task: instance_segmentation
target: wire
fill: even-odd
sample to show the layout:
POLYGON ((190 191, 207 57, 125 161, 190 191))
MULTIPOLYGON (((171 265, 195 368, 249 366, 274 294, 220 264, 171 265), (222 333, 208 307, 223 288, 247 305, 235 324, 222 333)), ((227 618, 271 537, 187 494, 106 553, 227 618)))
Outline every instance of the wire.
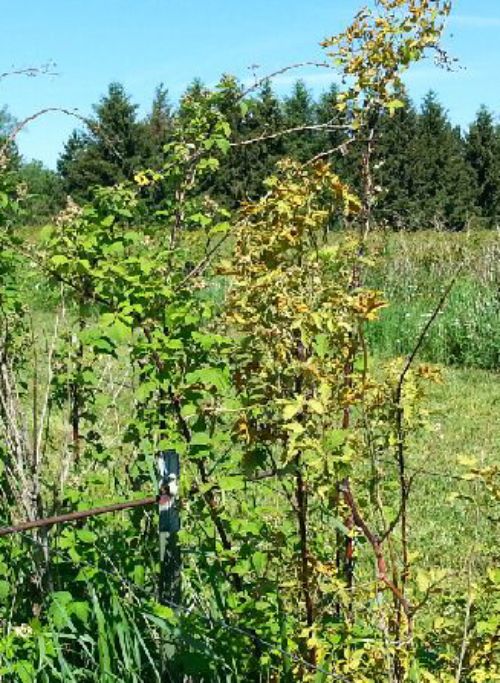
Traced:
MULTIPOLYGON (((150 497, 148 498, 120 503, 115 503, 101 508, 97 508, 81 511, 76 511, 57 516, 23 522, 17 525, 0 527, 0 537, 12 534, 16 534, 30 529, 89 518, 94 516, 136 508, 149 506, 157 502, 157 497, 150 497)), ((416 475, 422 475, 432 477, 464 482, 469 480, 464 476, 450 474, 443 472, 433 471, 413 466, 407 466, 406 469, 416 475)), ((397 462, 387 458, 382 458, 377 460, 385 464, 397 466, 397 462)), ((277 471, 270 474, 267 473, 260 478, 268 480, 275 474, 277 478, 283 472, 277 471)), ((258 474, 256 478, 247 480, 250 484, 259 480, 258 474)), ((226 476, 244 476, 242 472, 234 474, 230 474, 226 476)))
MULTIPOLYGON (((435 478, 439 478, 465 482, 469 480, 465 476, 449 474, 448 473, 429 470, 422 468, 414 466, 407 466, 406 469, 418 475, 422 475, 431 477, 435 478)), ((393 465, 397 467, 398 463, 394 460, 386 458, 378 459, 378 461, 386 464, 393 465)))

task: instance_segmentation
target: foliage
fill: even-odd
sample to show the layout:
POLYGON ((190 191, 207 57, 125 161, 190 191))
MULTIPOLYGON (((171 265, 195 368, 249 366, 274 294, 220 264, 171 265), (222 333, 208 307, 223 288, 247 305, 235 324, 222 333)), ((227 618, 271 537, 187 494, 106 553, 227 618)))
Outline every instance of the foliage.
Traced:
POLYGON ((380 319, 370 326, 369 341, 375 352, 390 356, 409 353, 419 330, 435 306, 436 293, 444 290, 459 269, 460 274, 447 301, 434 326, 433 331, 422 347, 422 356, 432 362, 453 365, 485 368, 496 370, 499 366, 499 354, 498 325, 499 313, 497 292, 499 283, 498 258, 498 240, 494 234, 474 232, 451 235, 432 231, 413 234, 377 235, 372 242, 378 254, 375 267, 370 274, 371 285, 382 289, 390 304, 381 314, 380 319))
POLYGON ((34 161, 22 164, 19 172, 19 181, 24 185, 26 193, 23 203, 23 220, 26 225, 42 225, 51 221, 62 208, 64 204, 64 196, 61 178, 57 173, 46 168, 39 162, 34 161))
POLYGON ((140 164, 139 160, 143 157, 144 143, 141 127, 136 119, 137 106, 132 104, 122 85, 118 83, 111 83, 106 94, 94 108, 96 117, 88 122, 88 132, 73 132, 58 163, 58 169, 64 181, 66 192, 80 198, 89 196, 89 190, 96 186, 109 186, 127 179, 131 179, 140 164))
POLYGON ((474 172, 477 188, 477 202, 480 209, 480 215, 485 218, 489 225, 497 225, 500 200, 499 184, 500 172, 500 139, 498 129, 494 124, 493 117, 487 109, 483 107, 478 112, 476 119, 470 127, 466 140, 466 151, 467 159, 474 172))
POLYGON ((423 221, 432 221, 437 225, 442 222, 453 229, 463 228, 473 213, 473 177, 465 163, 464 154, 460 142, 460 131, 454 130, 445 117, 442 106, 437 103, 433 93, 429 93, 424 102, 418 124, 419 153, 417 157, 415 166, 417 170, 416 187, 420 203, 420 209, 423 221), (425 156, 427 163, 420 163, 425 156))
MULTIPOLYGON (((133 106, 118 85, 96 110, 99 126, 93 136, 74 137, 65 164, 81 164, 101 183, 80 206, 71 201, 37 243, 31 244, 11 229, 19 209, 16 174, 2 167, 0 203, 1 237, 0 476, 4 522, 143 495, 156 489, 155 455, 170 447, 181 457, 183 601, 157 600, 157 533, 150 513, 143 510, 5 539, 0 543, 0 612, 4 631, 0 643, 0 674, 7 681, 296 680, 416 681, 493 680, 499 675, 497 573, 473 568, 495 555, 475 537, 468 563, 470 581, 450 580, 458 570, 440 557, 422 559, 412 537, 423 510, 414 511, 413 485, 423 463, 414 461, 415 445, 433 427, 422 401, 429 385, 441 381, 440 369, 413 361, 425 338, 414 340, 413 355, 379 363, 369 354, 369 331, 388 304, 371 274, 376 263, 367 229, 372 227, 377 193, 373 179, 374 122, 400 109, 393 96, 405 68, 437 43, 449 5, 428 0, 379 0, 377 14, 362 12, 342 36, 328 42, 347 89, 331 93, 320 116, 340 117, 342 138, 356 150, 360 196, 335 172, 327 158, 281 161, 260 190, 257 175, 249 202, 240 187, 224 206, 216 201, 215 177, 229 183, 224 164, 229 157, 242 168, 253 158, 237 150, 254 128, 236 81, 227 77, 212 91, 196 83, 186 92, 174 117, 170 118, 164 91, 157 92, 155 125, 167 139, 149 166, 137 171, 134 145, 142 144, 133 106), (20 272, 30 265, 52 297, 49 321, 33 320, 29 287, 20 272), (343 232, 333 243, 328 234, 331 225, 342 225, 343 232), (110 143, 120 151, 121 165, 108 155, 110 143)), ((498 471, 489 464, 462 460, 454 502, 457 517, 477 508, 476 530, 498 492, 498 471)), ((260 138, 257 148, 271 164, 277 148, 260 138)), ((290 114, 310 104, 299 87, 290 114)), ((265 86, 267 110, 278 114, 271 91, 265 86)))

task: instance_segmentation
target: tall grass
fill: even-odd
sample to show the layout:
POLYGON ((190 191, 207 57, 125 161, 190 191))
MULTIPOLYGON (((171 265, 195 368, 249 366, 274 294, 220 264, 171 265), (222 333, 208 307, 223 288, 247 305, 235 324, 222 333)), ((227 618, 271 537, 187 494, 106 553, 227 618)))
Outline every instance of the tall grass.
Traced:
POLYGON ((406 354, 411 350, 420 331, 433 311, 441 295, 458 271, 458 276, 449 296, 422 348, 421 357, 433 362, 487 369, 498 369, 500 365, 500 237, 496 232, 449 234, 432 231, 408 234, 377 235, 374 239, 377 254, 375 266, 370 275, 370 285, 383 291, 389 303, 376 322, 369 326, 368 334, 373 350, 386 356, 406 354))

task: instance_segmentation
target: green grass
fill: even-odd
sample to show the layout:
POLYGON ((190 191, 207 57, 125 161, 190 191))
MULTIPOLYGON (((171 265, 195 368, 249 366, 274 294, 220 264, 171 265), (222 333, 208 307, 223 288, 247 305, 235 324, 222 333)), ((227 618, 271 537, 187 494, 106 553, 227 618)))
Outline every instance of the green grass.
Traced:
POLYGON ((500 240, 494 231, 480 233, 445 234, 434 232, 405 234, 375 235, 374 242, 378 254, 368 284, 383 291, 389 304, 376 322, 369 326, 368 339, 374 351, 387 357, 405 354, 411 351, 420 332, 433 312, 441 296, 457 273, 455 284, 422 347, 421 356, 427 360, 448 365, 493 369, 500 368, 500 240))
MULTIPOLYGON (((480 468, 497 464, 500 451, 500 384, 498 375, 480 370, 446 369, 443 385, 434 385, 430 391, 428 404, 433 430, 420 436, 411 443, 408 454, 410 466, 423 469, 416 477, 413 493, 411 513, 412 523, 411 533, 415 546, 424 558, 424 565, 460 569, 475 540, 482 546, 478 555, 478 568, 481 572, 499 554, 493 522, 488 522, 480 508, 483 504, 491 506, 494 501, 486 499, 484 488, 475 481, 461 481, 452 477, 466 474, 467 468, 459 464, 463 458, 474 460, 480 468)), ((499 516, 499 511, 489 511, 499 516)))

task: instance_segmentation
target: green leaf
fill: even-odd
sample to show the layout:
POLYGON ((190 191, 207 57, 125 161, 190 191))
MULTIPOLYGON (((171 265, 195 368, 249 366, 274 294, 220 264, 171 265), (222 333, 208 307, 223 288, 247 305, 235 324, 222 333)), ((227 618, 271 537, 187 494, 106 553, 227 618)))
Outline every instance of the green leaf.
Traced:
POLYGON ((130 329, 121 319, 116 319, 112 325, 107 328, 107 333, 110 339, 119 343, 126 341, 130 335, 130 329))
POLYGON ((230 143, 227 139, 222 137, 218 137, 215 141, 217 147, 225 154, 229 151, 230 147, 230 143))
POLYGON ((220 488, 225 491, 235 491, 244 489, 246 484, 244 477, 235 476, 231 477, 229 476, 227 477, 221 477, 218 481, 220 488))
POLYGON ((327 449, 335 450, 344 444, 347 434, 347 430, 338 429, 334 429, 328 431, 325 436, 325 443, 327 449))
POLYGON ((156 390, 158 387, 158 383, 155 381, 150 381, 146 382, 143 382, 138 388, 136 392, 136 397, 138 401, 142 402, 149 398, 156 390))
POLYGON ((324 407, 322 403, 316 399, 310 399, 308 402, 308 406, 310 407, 312 411, 320 415, 323 415, 325 411, 324 407))
POLYGON ((175 623, 176 619, 175 613, 173 609, 167 606, 156 603, 153 604, 152 610, 153 614, 170 623, 175 623))
POLYGON ((205 446, 210 444, 211 440, 209 434, 205 432, 196 432, 192 435, 191 444, 193 446, 205 446))
POLYGON ((104 227, 108 227, 112 226, 115 221, 115 216, 113 215, 109 215, 102 219, 101 222, 101 226, 104 227))
POLYGON ((77 538, 82 542, 88 544, 93 544, 98 539, 97 534, 89 530, 85 529, 77 529, 76 534, 77 538))
POLYGON ((394 99, 387 103, 387 107, 389 110, 390 115, 392 116, 396 110, 397 109, 401 109, 406 106, 403 100, 394 99))
POLYGON ((227 375, 224 371, 218 368, 203 368, 190 373, 186 377, 186 382, 190 384, 196 384, 200 383, 208 387, 215 387, 217 390, 222 391, 227 388, 228 384, 227 375))
POLYGON ((15 672, 16 676, 21 683, 32 683, 35 679, 34 673, 35 673, 33 666, 29 661, 24 660, 15 663, 15 672))
POLYGON ((267 562, 267 558, 266 554, 260 551, 256 551, 252 556, 252 563, 255 569, 258 573, 262 573, 266 566, 267 562))
POLYGON ((4 580, 0 580, 0 602, 5 602, 7 599, 10 593, 10 586, 8 582, 4 580))
POLYGON ((286 429, 297 436, 305 432, 304 426, 302 425, 298 422, 292 422, 285 425, 286 429))
POLYGON ((90 583, 93 579, 99 572, 98 568, 85 566, 80 569, 76 577, 75 576, 75 581, 81 581, 86 583, 90 583))
POLYGON ((300 396, 293 402, 286 404, 283 409, 283 419, 287 421, 293 419, 299 412, 303 406, 303 398, 304 397, 300 396))
POLYGON ((230 223, 226 222, 220 222, 222 223, 218 223, 212 227, 209 231, 209 236, 213 236, 219 234, 226 234, 230 231, 231 227, 230 223))
POLYGON ((416 576, 416 582, 418 590, 422 593, 425 593, 431 585, 431 581, 429 576, 427 572, 422 569, 418 569, 416 576))
POLYGON ((87 623, 89 618, 90 612, 90 605, 86 602, 80 601, 76 601, 71 604, 71 611, 82 623, 87 623))
POLYGON ((65 264, 69 262, 69 260, 65 255, 59 254, 57 254, 53 256, 52 255, 51 262, 54 266, 60 266, 65 264))

